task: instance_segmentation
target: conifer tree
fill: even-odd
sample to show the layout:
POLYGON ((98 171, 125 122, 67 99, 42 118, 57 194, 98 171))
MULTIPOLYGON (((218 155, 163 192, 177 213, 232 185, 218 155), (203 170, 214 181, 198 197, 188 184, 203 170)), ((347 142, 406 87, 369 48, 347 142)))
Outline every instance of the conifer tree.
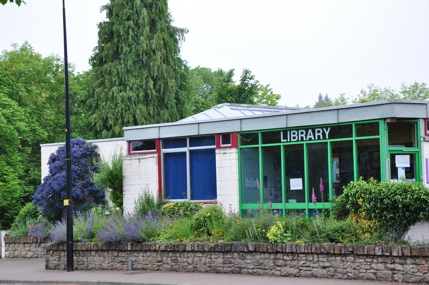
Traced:
POLYGON ((188 30, 172 26, 172 18, 168 10, 167 0, 111 0, 108 4, 101 7, 106 13, 107 20, 99 24, 99 39, 90 61, 94 72, 94 89, 93 98, 88 102, 93 114, 90 119, 93 129, 99 138, 123 136, 122 127, 176 121, 191 114, 192 108, 189 89, 188 68, 180 57, 180 44, 188 30))

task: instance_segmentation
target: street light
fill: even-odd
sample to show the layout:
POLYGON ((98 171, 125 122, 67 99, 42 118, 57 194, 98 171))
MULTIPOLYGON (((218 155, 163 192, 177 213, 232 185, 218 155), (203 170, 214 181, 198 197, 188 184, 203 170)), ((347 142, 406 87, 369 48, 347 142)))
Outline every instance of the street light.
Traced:
POLYGON ((65 4, 65 0, 62 1, 63 9, 63 27, 64 49, 64 63, 65 81, 66 125, 65 132, 66 130, 66 182, 67 198, 64 202, 64 204, 67 208, 67 237, 66 239, 67 249, 66 253, 67 257, 67 272, 73 271, 74 268, 73 263, 73 204, 72 200, 71 165, 71 135, 70 120, 69 93, 68 70, 67 40, 66 31, 66 21, 65 4))

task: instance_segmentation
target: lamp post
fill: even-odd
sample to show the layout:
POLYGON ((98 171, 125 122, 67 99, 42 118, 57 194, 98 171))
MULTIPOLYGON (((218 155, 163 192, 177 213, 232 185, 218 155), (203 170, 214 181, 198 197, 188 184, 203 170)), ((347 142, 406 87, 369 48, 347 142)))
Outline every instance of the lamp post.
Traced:
POLYGON ((62 0, 63 10, 63 27, 64 49, 64 61, 65 83, 65 92, 66 126, 66 182, 66 188, 67 198, 64 202, 64 204, 67 208, 67 234, 66 241, 67 245, 66 249, 67 261, 67 272, 73 271, 74 268, 73 263, 73 211, 72 192, 72 188, 71 161, 71 135, 70 120, 69 93, 68 70, 67 40, 66 31, 66 21, 65 4, 65 0, 62 0))

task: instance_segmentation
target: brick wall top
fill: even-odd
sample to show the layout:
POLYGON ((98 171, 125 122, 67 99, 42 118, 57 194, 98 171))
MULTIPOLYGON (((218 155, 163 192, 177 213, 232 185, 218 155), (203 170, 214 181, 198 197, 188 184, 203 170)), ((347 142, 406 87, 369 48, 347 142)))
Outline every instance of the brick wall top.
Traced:
MULTIPOLYGON (((236 242, 230 243, 217 243, 219 244, 206 243, 139 243, 126 242, 117 244, 109 243, 74 243, 74 250, 85 251, 92 251, 94 250, 107 251, 113 250, 118 251, 176 251, 199 252, 249 252, 272 253, 307 253, 348 255, 375 256, 404 256, 429 257, 429 246, 402 246, 380 245, 358 245, 336 244, 295 244, 249 243, 236 242)), ((66 250, 66 244, 51 244, 45 249, 56 251, 66 250)))

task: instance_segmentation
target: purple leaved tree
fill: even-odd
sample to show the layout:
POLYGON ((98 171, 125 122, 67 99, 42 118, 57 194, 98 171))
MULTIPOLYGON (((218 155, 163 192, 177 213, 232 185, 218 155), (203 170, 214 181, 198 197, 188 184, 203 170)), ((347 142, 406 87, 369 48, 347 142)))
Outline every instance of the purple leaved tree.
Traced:
MULTIPOLYGON (((80 138, 71 140, 72 173, 72 199, 74 210, 79 212, 84 211, 97 204, 105 204, 105 189, 101 187, 93 181, 93 174, 99 171, 97 164, 99 157, 96 145, 91 144, 80 138)), ((66 208, 63 204, 64 199, 66 199, 66 156, 65 145, 59 147, 55 153, 51 154, 48 162, 49 168, 49 175, 43 178, 43 182, 37 189, 33 199, 33 204, 39 206, 46 217, 53 221, 59 221, 66 215, 66 208)))

